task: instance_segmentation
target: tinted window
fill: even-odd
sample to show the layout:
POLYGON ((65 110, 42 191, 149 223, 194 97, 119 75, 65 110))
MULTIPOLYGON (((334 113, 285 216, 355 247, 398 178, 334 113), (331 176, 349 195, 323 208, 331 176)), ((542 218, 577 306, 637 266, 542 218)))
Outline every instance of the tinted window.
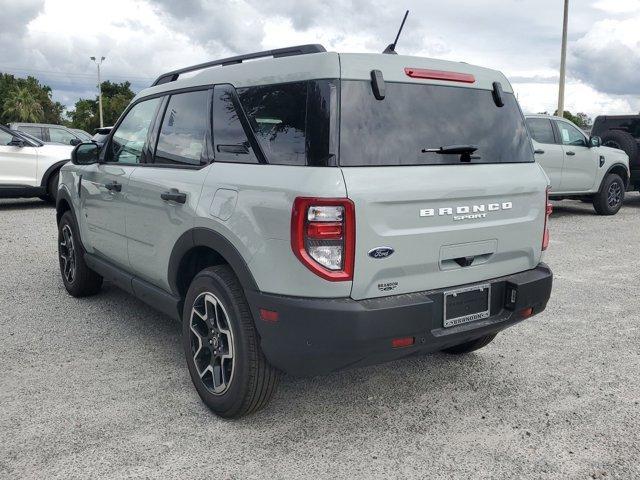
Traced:
POLYGON ((298 165, 306 165, 306 152, 305 137, 307 105, 307 82, 294 83, 237 89, 238 96, 252 128, 269 163, 275 164, 298 165))
POLYGON ((49 127, 49 133, 50 141, 53 142, 65 144, 71 144, 71 141, 77 137, 75 135, 63 129, 49 127))
POLYGON ((228 85, 219 85, 214 88, 213 109, 213 136, 215 160, 222 162, 253 163, 259 163, 240 120, 239 115, 242 113, 234 100, 235 91, 234 88, 228 85))
POLYGON ((555 138, 553 132, 553 128, 550 120, 546 119, 538 118, 528 118, 526 121, 528 127, 531 135, 533 139, 540 143, 551 144, 555 144, 555 138))
POLYGON ((137 104, 128 112, 123 120, 114 133, 107 154, 107 161, 128 164, 135 164, 140 162, 143 147, 146 141, 149 128, 161 100, 159 97, 151 100, 144 101, 137 104))
POLYGON ((18 129, 35 137, 38 139, 43 140, 43 136, 42 129, 41 127, 29 126, 20 126, 18 129))
POLYGON ((491 91, 471 88, 395 83, 387 82, 385 99, 380 101, 373 96, 370 82, 360 81, 342 81, 341 94, 340 164, 344 166, 383 165, 414 165, 459 164, 461 155, 428 153, 422 153, 423 149, 437 149, 443 146, 462 145, 473 145, 479 147, 471 156, 471 163, 491 163, 534 162, 534 157, 529 136, 514 94, 504 93, 504 107, 496 107, 491 91))
POLYGON ((0 130, 0 145, 6 146, 7 145, 12 141, 13 137, 13 135, 8 133, 3 130, 0 130))
POLYGON ((587 146, 585 135, 580 132, 577 128, 565 122, 556 122, 560 132, 560 136, 563 144, 565 145, 578 146, 587 146))
POLYGON ((164 115, 160 131, 155 156, 154 163, 167 164, 180 164, 199 165, 207 160, 204 157, 205 134, 207 129, 207 125, 209 101, 209 90, 172 95, 164 115))

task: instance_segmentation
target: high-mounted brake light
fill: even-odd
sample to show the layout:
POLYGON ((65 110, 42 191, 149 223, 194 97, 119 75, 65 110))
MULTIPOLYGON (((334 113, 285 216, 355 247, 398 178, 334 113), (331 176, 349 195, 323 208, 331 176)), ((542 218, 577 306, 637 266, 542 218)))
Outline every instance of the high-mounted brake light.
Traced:
POLYGON ((351 200, 344 198, 335 199, 299 197, 295 199, 292 211, 291 232, 291 243, 293 252, 304 265, 315 274, 329 281, 348 281, 353 279, 355 240, 355 207, 351 200))
POLYGON ((404 70, 406 75, 412 78, 427 79, 449 81, 467 83, 475 83, 475 76, 471 74, 457 72, 434 70, 405 67, 404 70))
POLYGON ((550 233, 548 227, 548 220, 553 211, 553 206, 549 200, 549 195, 550 187, 547 187, 546 191, 545 210, 545 216, 543 236, 542 247, 542 251, 547 250, 550 240, 550 233))

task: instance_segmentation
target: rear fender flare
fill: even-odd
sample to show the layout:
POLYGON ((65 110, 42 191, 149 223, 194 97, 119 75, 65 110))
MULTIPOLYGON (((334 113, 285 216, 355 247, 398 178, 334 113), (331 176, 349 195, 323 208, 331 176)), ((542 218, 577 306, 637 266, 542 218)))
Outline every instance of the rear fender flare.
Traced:
POLYGON ((194 247, 207 247, 217 252, 228 263, 235 273, 239 280, 244 290, 258 291, 258 288, 254 278, 246 262, 240 253, 232 243, 221 234, 210 229, 200 227, 196 227, 184 233, 177 241, 171 253, 168 269, 168 281, 172 293, 179 297, 178 276, 181 262, 185 255, 194 247))

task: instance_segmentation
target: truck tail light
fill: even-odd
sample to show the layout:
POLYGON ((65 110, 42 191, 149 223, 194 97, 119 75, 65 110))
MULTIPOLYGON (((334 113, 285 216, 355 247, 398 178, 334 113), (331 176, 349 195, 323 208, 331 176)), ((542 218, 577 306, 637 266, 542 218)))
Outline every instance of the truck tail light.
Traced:
POLYGON ((351 200, 344 198, 335 199, 299 197, 295 199, 292 211, 291 232, 291 244, 294 253, 307 268, 317 275, 329 281, 349 281, 353 279, 353 275, 355 248, 355 207, 351 200))
POLYGON ((545 210, 545 216, 543 236, 542 245, 542 251, 547 250, 550 240, 550 235, 548 227, 548 220, 553 211, 553 206, 549 200, 549 193, 550 187, 547 187, 546 191, 545 210))

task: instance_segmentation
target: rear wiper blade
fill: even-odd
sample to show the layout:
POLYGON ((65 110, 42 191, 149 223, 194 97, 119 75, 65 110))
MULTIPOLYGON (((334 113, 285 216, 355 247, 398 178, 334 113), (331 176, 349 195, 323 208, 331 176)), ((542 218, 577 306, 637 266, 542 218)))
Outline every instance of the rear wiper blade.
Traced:
POLYGON ((450 145, 446 146, 442 146, 438 148, 426 148, 422 149, 422 153, 450 154, 469 154, 473 153, 479 149, 479 147, 474 145, 450 145))

